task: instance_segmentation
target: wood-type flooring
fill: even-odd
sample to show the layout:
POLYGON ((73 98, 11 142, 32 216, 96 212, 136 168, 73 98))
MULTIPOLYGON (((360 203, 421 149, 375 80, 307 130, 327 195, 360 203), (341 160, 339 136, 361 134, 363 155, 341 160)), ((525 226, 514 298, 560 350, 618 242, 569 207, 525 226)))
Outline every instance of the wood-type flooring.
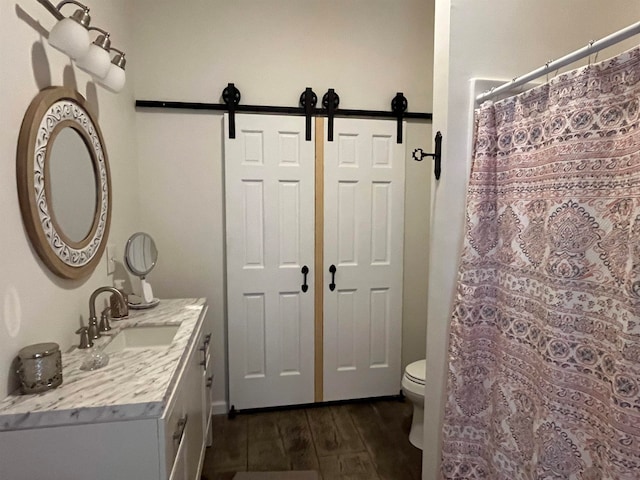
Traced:
POLYGON ((420 480, 422 452, 410 444, 408 438, 412 409, 410 401, 384 400, 368 402, 241 414, 231 420, 224 416, 213 416, 213 445, 207 449, 202 477, 211 480, 231 480, 237 471, 270 471, 319 470, 322 480, 420 480))

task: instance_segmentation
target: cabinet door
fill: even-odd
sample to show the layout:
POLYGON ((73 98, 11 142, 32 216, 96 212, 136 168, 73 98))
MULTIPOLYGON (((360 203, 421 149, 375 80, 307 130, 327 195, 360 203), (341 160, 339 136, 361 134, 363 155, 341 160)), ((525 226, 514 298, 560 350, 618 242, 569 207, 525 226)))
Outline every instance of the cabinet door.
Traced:
POLYGON ((204 439, 204 444, 208 447, 212 445, 212 436, 213 432, 211 427, 212 423, 213 393, 213 367, 211 351, 209 342, 207 342, 206 359, 206 370, 203 371, 203 377, 202 400, 204 407, 203 425, 204 439))
POLYGON ((187 423, 183 439, 186 443, 187 475, 188 480, 198 480, 200 476, 200 469, 202 465, 204 454, 204 437, 203 424, 204 406, 202 401, 203 375, 205 368, 204 361, 206 349, 202 331, 200 332, 184 373, 185 391, 185 398, 187 413, 187 423))
POLYGON ((396 143, 396 122, 387 120, 339 119, 334 122, 334 142, 324 141, 325 194, 324 199, 324 380, 324 400, 328 401, 399 394, 401 385, 402 282, 404 225, 404 145, 396 143), (335 289, 330 289, 332 264, 335 268, 335 289))
POLYGON ((258 115, 235 115, 236 139, 228 139, 228 116, 225 116, 225 167, 229 396, 230 406, 241 409, 308 403, 314 401, 314 316, 313 262, 314 258, 314 141, 305 141, 305 117, 258 115), (303 265, 310 269, 306 276, 307 288, 303 289, 303 265))
POLYGON ((168 480, 188 480, 189 478, 187 452, 187 444, 185 435, 186 435, 188 426, 185 428, 183 436, 179 444, 178 448, 172 469, 168 480))

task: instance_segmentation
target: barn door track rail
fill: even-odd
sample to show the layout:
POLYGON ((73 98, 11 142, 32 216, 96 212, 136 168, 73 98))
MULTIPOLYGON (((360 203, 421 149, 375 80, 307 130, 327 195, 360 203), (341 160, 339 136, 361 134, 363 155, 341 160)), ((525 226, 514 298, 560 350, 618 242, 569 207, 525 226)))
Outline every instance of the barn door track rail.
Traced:
POLYGON ((241 93, 233 83, 229 83, 223 91, 221 96, 224 103, 205 103, 147 100, 136 100, 136 107, 143 108, 178 109, 218 111, 229 113, 229 138, 235 138, 235 113, 252 113, 298 115, 306 117, 306 140, 311 141, 311 117, 316 116, 326 116, 328 120, 328 141, 333 141, 333 122, 335 117, 386 118, 396 119, 398 123, 397 136, 397 143, 402 143, 402 120, 432 121, 432 113, 407 112, 408 104, 406 97, 400 92, 391 100, 391 111, 351 109, 339 109, 340 98, 334 89, 330 89, 323 95, 321 106, 317 108, 318 98, 311 88, 307 87, 300 97, 300 107, 249 105, 240 104, 241 93))

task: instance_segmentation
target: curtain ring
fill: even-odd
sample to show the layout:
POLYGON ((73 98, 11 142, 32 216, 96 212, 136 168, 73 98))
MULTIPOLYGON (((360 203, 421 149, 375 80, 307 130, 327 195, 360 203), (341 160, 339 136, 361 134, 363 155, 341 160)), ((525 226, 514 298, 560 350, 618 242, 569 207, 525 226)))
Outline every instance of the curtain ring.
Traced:
POLYGON ((549 80, 549 66, 552 61, 553 60, 550 60, 545 63, 546 73, 546 81, 548 84, 549 80))

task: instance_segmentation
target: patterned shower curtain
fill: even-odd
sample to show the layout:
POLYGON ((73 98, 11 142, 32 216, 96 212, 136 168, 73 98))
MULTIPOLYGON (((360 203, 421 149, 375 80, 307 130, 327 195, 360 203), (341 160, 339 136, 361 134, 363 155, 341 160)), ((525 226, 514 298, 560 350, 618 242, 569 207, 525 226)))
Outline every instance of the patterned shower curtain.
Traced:
POLYGON ((476 111, 474 157, 467 199, 466 233, 451 328, 447 397, 443 430, 442 479, 530 480, 549 479, 592 480, 640 480, 640 47, 615 58, 564 74, 531 91, 495 103, 487 102, 476 111))

